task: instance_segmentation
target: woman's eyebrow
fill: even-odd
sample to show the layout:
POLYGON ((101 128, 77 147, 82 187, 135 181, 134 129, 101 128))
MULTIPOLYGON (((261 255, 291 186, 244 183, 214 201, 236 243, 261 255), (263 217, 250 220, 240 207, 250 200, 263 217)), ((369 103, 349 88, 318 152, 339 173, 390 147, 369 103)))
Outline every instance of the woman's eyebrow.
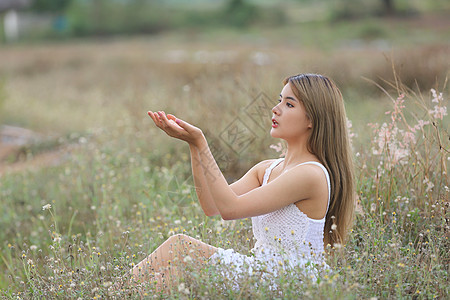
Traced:
MULTIPOLYGON (((292 97, 284 97, 287 99, 292 100, 298 102, 298 100, 292 97)), ((279 95, 281 99, 282 98, 283 98, 281 94, 279 95)))

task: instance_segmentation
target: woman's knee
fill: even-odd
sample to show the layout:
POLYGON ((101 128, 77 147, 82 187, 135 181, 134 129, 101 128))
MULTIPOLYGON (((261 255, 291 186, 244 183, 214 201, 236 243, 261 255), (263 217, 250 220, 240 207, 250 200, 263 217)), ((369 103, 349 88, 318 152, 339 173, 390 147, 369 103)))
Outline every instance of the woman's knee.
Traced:
POLYGON ((171 243, 169 244, 180 243, 188 242, 191 238, 188 236, 184 234, 176 234, 169 237, 166 242, 171 243))

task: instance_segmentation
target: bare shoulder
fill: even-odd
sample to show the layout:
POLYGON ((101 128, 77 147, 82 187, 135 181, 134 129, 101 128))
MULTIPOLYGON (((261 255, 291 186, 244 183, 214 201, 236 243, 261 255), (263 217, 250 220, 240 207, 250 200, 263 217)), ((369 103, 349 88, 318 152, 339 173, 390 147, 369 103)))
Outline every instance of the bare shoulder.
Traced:
POLYGON ((253 168, 260 184, 262 184, 265 171, 276 159, 266 159, 268 160, 264 160, 256 164, 253 168))
POLYGON ((295 175, 293 176, 298 176, 302 181, 307 182, 308 182, 309 185, 314 186, 320 185, 327 182, 326 180, 326 176, 324 170, 319 166, 315 164, 301 164, 303 165, 298 165, 287 171, 288 172, 292 172, 290 173, 295 175))

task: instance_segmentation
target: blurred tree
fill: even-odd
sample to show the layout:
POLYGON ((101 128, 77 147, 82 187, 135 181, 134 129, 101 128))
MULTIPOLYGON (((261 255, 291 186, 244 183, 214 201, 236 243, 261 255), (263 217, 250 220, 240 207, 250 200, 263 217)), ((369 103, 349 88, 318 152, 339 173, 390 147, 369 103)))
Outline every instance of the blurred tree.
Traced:
POLYGON ((40 12, 58 12, 56 13, 62 12, 69 6, 72 0, 34 0, 31 6, 31 10, 32 10, 40 12))
POLYGON ((387 15, 391 15, 395 13, 395 9, 394 5, 393 0, 382 0, 384 9, 384 13, 387 15))
POLYGON ((247 26, 257 19, 258 15, 258 10, 256 6, 252 4, 248 3, 248 1, 244 0, 228 0, 223 11, 224 15, 224 21, 230 25, 239 27, 243 27, 247 26))

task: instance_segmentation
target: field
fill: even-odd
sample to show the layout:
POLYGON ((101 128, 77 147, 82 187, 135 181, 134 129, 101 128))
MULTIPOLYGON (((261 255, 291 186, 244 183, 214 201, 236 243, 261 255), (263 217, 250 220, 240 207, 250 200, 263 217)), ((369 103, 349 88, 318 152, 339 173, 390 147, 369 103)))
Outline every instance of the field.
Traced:
MULTIPOLYGON (((301 272, 277 279, 280 289, 272 291, 263 282, 258 289, 217 289, 218 277, 212 271, 188 276, 170 292, 173 298, 297 298, 318 299, 395 298, 444 299, 449 293, 449 186, 447 172, 449 158, 448 85, 450 24, 443 14, 412 19, 358 20, 333 24, 314 22, 270 29, 184 31, 162 35, 113 38, 100 40, 87 39, 45 44, 20 44, 0 47, 0 124, 3 135, 0 141, 0 296, 7 298, 107 298, 140 297, 134 287, 127 284, 126 271, 174 233, 184 233, 216 246, 247 253, 253 244, 250 220, 224 221, 218 217, 206 218, 197 202, 190 171, 189 147, 166 136, 153 125, 146 110, 165 110, 202 128, 227 179, 231 183, 259 161, 279 156, 272 146, 280 142, 269 137, 271 107, 275 104, 285 76, 303 72, 323 73, 334 79, 343 92, 353 141, 358 200, 354 226, 347 244, 328 247, 336 253, 327 261, 334 271, 316 280, 298 281, 301 272), (7 129, 15 132, 6 138, 7 129)), ((153 296, 150 283, 140 295, 153 296)), ((248 277, 249 285, 258 278, 248 277)))

